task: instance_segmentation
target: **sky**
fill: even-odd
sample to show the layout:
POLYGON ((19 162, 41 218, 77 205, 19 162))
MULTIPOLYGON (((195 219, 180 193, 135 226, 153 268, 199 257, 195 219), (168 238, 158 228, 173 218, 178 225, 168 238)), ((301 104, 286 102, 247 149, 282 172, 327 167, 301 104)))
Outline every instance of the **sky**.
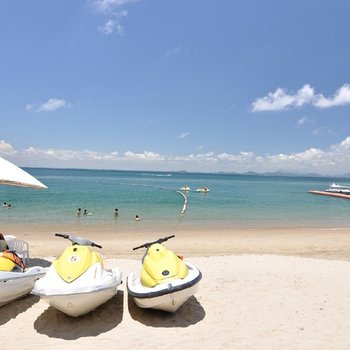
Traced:
POLYGON ((3 0, 0 4, 0 156, 21 166, 39 167, 212 172, 281 171, 297 173, 315 173, 333 175, 350 174, 350 88, 349 1, 262 0, 65 0, 31 1, 3 0))

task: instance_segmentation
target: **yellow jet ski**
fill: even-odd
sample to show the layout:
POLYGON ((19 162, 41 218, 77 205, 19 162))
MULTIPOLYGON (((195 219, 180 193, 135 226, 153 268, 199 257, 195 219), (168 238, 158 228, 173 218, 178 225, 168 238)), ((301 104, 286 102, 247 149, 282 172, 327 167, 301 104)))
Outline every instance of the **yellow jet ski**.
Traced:
POLYGON ((36 282, 32 293, 39 296, 53 307, 71 316, 76 317, 83 315, 95 309, 116 295, 118 286, 121 282, 122 275, 118 268, 114 268, 110 270, 105 270, 101 254, 92 250, 91 247, 103 248, 101 246, 91 241, 72 235, 55 233, 55 235, 72 241, 72 246, 68 247, 64 251, 53 263, 49 269, 45 277, 36 282))
POLYGON ((133 297, 137 305, 142 308, 152 308, 170 312, 174 312, 188 300, 193 295, 198 291, 198 284, 202 277, 201 272, 193 265, 183 261, 184 260, 161 244, 174 236, 172 236, 161 238, 153 242, 146 243, 132 249, 134 250, 142 248, 146 248, 147 250, 142 260, 141 276, 138 278, 132 273, 128 276, 127 285, 128 293, 133 297))
POLYGON ((30 293, 33 288, 35 281, 44 276, 46 272, 45 268, 39 266, 27 268, 26 267, 23 261, 15 252, 10 250, 2 234, 0 234, 0 306, 1 306, 18 299, 30 293))

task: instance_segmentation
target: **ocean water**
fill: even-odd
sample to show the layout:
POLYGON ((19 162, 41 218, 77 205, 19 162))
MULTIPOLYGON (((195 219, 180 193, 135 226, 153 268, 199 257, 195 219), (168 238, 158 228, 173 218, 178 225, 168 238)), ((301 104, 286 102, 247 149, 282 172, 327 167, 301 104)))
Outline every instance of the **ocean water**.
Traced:
POLYGON ((332 181, 345 184, 350 180, 329 178, 264 176, 246 175, 184 173, 174 172, 114 171, 30 168, 26 170, 48 186, 48 190, 38 190, 5 186, 0 186, 0 202, 10 202, 13 209, 0 208, 0 230, 9 230, 23 227, 47 229, 60 231, 93 230, 137 231, 139 229, 153 229, 169 231, 169 228, 198 229, 219 228, 246 228, 311 227, 338 228, 350 227, 350 200, 308 194, 311 189, 325 190, 332 181), (178 191, 183 186, 191 186, 191 191, 186 193, 188 200, 187 209, 184 215, 180 215, 183 208, 184 198, 178 191), (88 211, 90 215, 77 217, 75 212, 79 207, 88 211), (197 193, 193 190, 199 187, 208 187, 211 193, 197 193), (114 207, 119 209, 118 218, 113 215, 114 207), (136 213, 141 217, 141 222, 135 222, 136 213))

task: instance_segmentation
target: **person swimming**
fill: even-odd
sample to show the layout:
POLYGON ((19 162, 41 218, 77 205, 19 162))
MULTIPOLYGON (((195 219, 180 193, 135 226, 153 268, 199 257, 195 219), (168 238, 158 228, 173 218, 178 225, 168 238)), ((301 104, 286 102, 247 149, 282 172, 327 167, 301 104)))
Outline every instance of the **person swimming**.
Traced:
POLYGON ((83 209, 79 208, 78 207, 76 214, 78 216, 80 216, 82 214, 81 210, 83 209))
POLYGON ((139 215, 136 214, 135 219, 136 221, 140 221, 140 219, 139 215))
POLYGON ((83 214, 83 215, 87 215, 88 214, 87 209, 84 209, 83 214))
POLYGON ((114 211, 114 215, 117 216, 119 215, 119 211, 118 208, 115 208, 114 211))

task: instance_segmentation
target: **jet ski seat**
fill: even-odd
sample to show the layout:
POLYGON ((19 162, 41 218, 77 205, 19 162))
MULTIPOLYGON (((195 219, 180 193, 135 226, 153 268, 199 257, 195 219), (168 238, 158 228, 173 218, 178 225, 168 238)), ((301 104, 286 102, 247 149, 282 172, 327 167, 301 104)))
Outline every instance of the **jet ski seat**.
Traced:
POLYGON ((7 237, 5 234, 5 238, 8 246, 10 250, 15 251, 18 256, 23 260, 26 266, 30 265, 29 264, 29 246, 28 242, 16 238, 12 239, 7 239, 7 237))

